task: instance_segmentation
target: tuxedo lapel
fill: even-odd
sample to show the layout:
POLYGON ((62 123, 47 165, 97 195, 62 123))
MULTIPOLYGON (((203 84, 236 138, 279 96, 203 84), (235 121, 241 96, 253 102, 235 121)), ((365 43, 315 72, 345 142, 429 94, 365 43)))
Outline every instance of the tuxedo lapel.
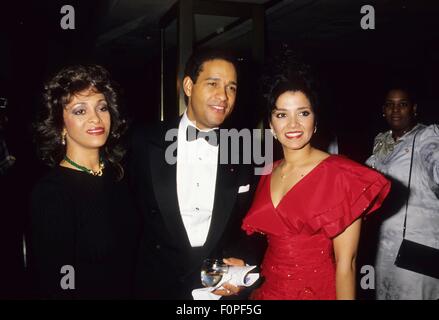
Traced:
POLYGON ((238 173, 236 165, 226 164, 220 164, 220 152, 218 152, 218 164, 213 211, 212 214, 211 224, 205 246, 206 251, 209 252, 218 242, 222 236, 231 214, 236 201, 237 189, 236 182, 237 178, 236 177, 238 173))
MULTIPOLYGON (((165 141, 166 130, 178 128, 178 122, 163 127, 163 131, 159 136, 151 147, 149 154, 150 158, 151 172, 155 198, 166 225, 171 234, 174 238, 177 246, 190 251, 191 247, 181 215, 178 202, 176 177, 177 173, 177 164, 167 164, 165 157, 166 149, 173 143, 177 141, 165 141)), ((220 240, 223 234, 231 214, 236 201, 237 191, 237 179, 238 169, 236 165, 226 164, 220 164, 220 152, 218 152, 218 163, 213 210, 209 232, 205 244, 201 250, 206 253, 210 252, 220 240)))
POLYGON ((165 157, 166 150, 172 143, 176 143, 176 140, 172 141, 165 141, 166 130, 178 128, 178 121, 176 124, 172 124, 169 126, 163 126, 164 129, 157 144, 151 147, 152 149, 149 153, 150 158, 151 172, 155 198, 166 225, 171 235, 175 240, 175 244, 180 247, 189 248, 190 244, 185 229, 179 208, 177 191, 176 176, 177 164, 167 164, 165 157))

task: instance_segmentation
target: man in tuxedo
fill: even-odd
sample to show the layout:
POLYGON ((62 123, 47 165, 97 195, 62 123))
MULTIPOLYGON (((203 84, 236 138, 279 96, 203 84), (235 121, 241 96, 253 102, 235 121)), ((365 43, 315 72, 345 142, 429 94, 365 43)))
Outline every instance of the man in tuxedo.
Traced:
MULTIPOLYGON (((207 258, 220 258, 237 257, 250 264, 259 262, 256 250, 251 247, 244 232, 240 230, 241 221, 251 203, 253 172, 251 166, 224 164, 219 162, 221 146, 217 144, 220 140, 217 135, 218 129, 233 110, 237 92, 237 71, 234 59, 225 53, 217 51, 203 51, 193 55, 186 65, 182 87, 184 91, 187 108, 181 118, 173 122, 166 122, 154 127, 136 130, 133 134, 130 159, 130 175, 136 199, 144 218, 144 229, 139 250, 139 262, 135 281, 137 297, 145 299, 192 299, 191 290, 201 287, 200 272, 202 261, 207 258), (172 132, 176 133, 176 139, 169 141, 169 137, 172 132)), ((238 293, 238 288, 228 284, 224 290, 217 290, 218 294, 228 296, 238 293)), ((236 258, 226 259, 227 264, 240 264, 236 258)))

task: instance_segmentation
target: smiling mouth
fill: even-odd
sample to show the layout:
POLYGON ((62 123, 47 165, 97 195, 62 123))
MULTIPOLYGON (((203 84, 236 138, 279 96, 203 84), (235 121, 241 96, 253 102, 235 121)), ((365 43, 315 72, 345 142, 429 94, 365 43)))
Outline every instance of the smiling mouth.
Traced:
POLYGON ((225 106, 214 105, 210 105, 210 106, 215 112, 224 113, 226 108, 225 107, 225 106))
POLYGON ((86 131, 86 132, 91 135, 99 135, 104 134, 105 130, 104 128, 93 128, 86 131))
POLYGON ((285 136, 289 139, 295 139, 300 138, 303 134, 303 132, 299 131, 295 131, 293 132, 289 132, 285 133, 285 136))

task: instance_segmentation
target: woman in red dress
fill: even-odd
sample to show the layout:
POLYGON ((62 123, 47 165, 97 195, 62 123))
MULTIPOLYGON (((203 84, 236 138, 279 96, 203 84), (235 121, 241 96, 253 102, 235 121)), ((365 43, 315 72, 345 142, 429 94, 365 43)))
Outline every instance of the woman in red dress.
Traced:
POLYGON ((284 158, 275 162, 270 173, 261 177, 252 206, 243 221, 242 227, 248 234, 259 232, 267 235, 268 245, 262 265, 262 274, 266 281, 254 292, 252 299, 355 299, 355 261, 361 226, 361 217, 377 209, 385 198, 390 188, 390 183, 379 173, 341 156, 331 155, 315 148, 309 142, 316 131, 315 96, 306 81, 292 76, 284 76, 277 79, 269 95, 270 125, 273 135, 282 145, 284 158))

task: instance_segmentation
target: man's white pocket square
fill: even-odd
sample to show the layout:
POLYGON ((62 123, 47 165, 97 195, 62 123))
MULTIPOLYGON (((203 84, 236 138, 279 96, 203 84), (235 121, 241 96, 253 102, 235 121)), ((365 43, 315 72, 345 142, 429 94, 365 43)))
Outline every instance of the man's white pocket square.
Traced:
POLYGON ((248 184, 246 185, 240 186, 238 192, 239 193, 244 193, 249 191, 250 187, 250 185, 248 184))

